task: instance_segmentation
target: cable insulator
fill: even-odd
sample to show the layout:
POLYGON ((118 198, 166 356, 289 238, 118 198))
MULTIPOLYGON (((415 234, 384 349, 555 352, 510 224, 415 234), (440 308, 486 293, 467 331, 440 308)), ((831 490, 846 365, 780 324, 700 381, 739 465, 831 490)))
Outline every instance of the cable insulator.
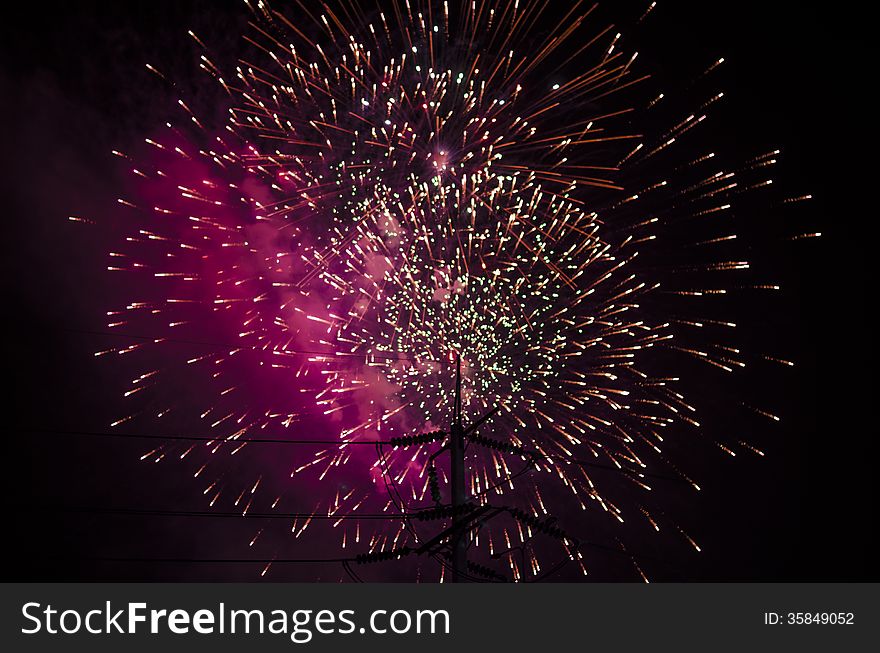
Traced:
POLYGON ((503 581, 507 580, 504 576, 489 568, 479 564, 467 561, 467 569, 477 576, 503 581))
POLYGON ((521 447, 512 444, 489 438, 475 434, 472 434, 467 437, 471 442, 503 453, 523 455, 532 455, 521 447))
POLYGON ((414 551, 409 546, 404 546, 400 548, 387 551, 374 553, 360 554, 355 557, 355 562, 358 564, 365 564, 389 560, 397 558, 398 559, 406 556, 414 551))
POLYGON ((570 540, 577 545, 577 540, 570 538, 564 530, 553 525, 556 519, 552 517, 545 520, 541 520, 526 512, 518 508, 509 508, 508 511, 513 517, 522 523, 527 524, 539 532, 561 540, 570 540))
POLYGON ((476 510, 476 505, 468 503, 457 506, 450 506, 448 505, 420 511, 413 515, 419 521, 426 521, 444 519, 461 515, 468 514, 476 510))
POLYGON ((432 462, 428 469, 428 478, 431 496, 434 503, 439 506, 442 502, 442 497, 436 468, 432 462))
POLYGON ((448 434, 440 429, 435 431, 429 432, 416 435, 396 437, 390 438, 389 443, 393 446, 397 447, 401 446, 404 447, 422 444, 426 444, 443 439, 448 434))

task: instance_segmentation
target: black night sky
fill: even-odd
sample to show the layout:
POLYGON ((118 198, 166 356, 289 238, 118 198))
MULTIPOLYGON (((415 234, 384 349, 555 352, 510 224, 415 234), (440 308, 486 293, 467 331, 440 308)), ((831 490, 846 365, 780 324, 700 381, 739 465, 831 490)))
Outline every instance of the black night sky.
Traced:
MULTIPOLYGON (((100 336, 104 298, 119 293, 104 270, 108 235, 83 231, 65 220, 67 215, 100 216, 113 207, 122 174, 109 150, 135 142, 161 121, 171 102, 143 65, 149 61, 186 86, 200 76, 185 35, 188 28, 236 44, 246 15, 234 1, 118 2, 86 0, 68 3, 29 3, 2 25, 0 78, 3 196, 10 202, 5 213, 3 274, 6 445, 3 450, 7 522, 3 533, 13 552, 5 567, 4 580, 253 580, 254 567, 96 561, 93 557, 248 557, 229 520, 123 516, 59 511, 62 506, 186 507, 196 505, 198 491, 186 478, 140 462, 141 445, 62 432, 101 430, 118 415, 118 394, 130 374, 92 356, 107 341, 100 336)), ((765 265, 784 288, 768 305, 752 307, 754 338, 774 344, 774 353, 797 362, 795 370, 749 378, 750 393, 765 397, 783 421, 761 440, 767 457, 729 457, 709 448, 695 455, 704 491, 694 499, 670 494, 670 512, 682 512, 704 550, 656 565, 658 581, 879 581, 880 575, 871 530, 877 516, 876 501, 873 321, 869 322, 868 244, 873 244, 873 187, 864 164, 875 130, 863 105, 871 95, 867 43, 857 37, 860 18, 846 3, 816 6, 795 2, 688 2, 660 2, 651 32, 632 37, 653 75, 672 84, 686 82, 721 55, 728 60, 722 86, 728 96, 708 133, 736 158, 781 147, 784 156, 775 177, 795 194, 813 193, 815 200, 784 216, 798 225, 754 224, 769 235, 821 231, 824 238, 793 243, 777 240, 765 265)), ((643 3, 609 2, 608 15, 632 16, 643 3)), ((338 569, 275 578, 338 580, 338 569)))

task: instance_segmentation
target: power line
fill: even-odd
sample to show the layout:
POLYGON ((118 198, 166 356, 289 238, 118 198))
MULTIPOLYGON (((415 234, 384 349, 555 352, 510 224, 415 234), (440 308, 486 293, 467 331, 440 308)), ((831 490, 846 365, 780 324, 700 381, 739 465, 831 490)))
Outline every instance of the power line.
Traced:
POLYGON ((306 519, 335 521, 348 519, 361 520, 382 520, 397 521, 411 518, 413 514, 366 513, 335 515, 329 515, 325 513, 295 512, 284 512, 272 513, 187 510, 161 509, 148 509, 76 506, 41 506, 30 509, 20 509, 15 512, 56 512, 102 514, 141 516, 195 517, 218 518, 283 519, 306 519))
MULTIPOLYGON (((48 429, 29 428, 20 430, 26 433, 57 434, 65 434, 92 437, 103 437, 119 439, 168 440, 237 444, 245 443, 254 444, 309 445, 370 445, 402 446, 391 440, 339 440, 309 439, 257 438, 232 438, 221 436, 203 436, 174 434, 164 435, 131 433, 70 429, 48 429)), ((537 459, 549 458, 581 467, 596 469, 639 477, 678 482, 688 482, 682 478, 595 462, 553 453, 524 450, 523 455, 529 455, 537 459)), ((511 455, 521 455, 515 452, 511 455)))
MULTIPOLYGON (((136 334, 54 326, 45 326, 46 329, 80 334, 115 337, 154 342, 164 342, 222 348, 223 349, 246 349, 263 351, 264 347, 251 345, 226 343, 209 341, 172 338, 164 336, 151 336, 136 334)), ((373 359, 418 361, 429 360, 433 362, 444 362, 443 360, 426 357, 421 357, 401 354, 397 356, 375 353, 362 353, 342 351, 326 351, 282 348, 268 350, 277 353, 287 355, 311 355, 334 356, 346 358, 364 358, 373 359)))
POLYGON ((325 563, 336 563, 357 562, 356 558, 277 558, 273 559, 247 558, 194 558, 172 557, 124 557, 102 556, 81 556, 61 557, 40 555, 33 558, 53 560, 63 562, 89 561, 94 562, 137 562, 150 563, 154 562, 167 563, 197 563, 244 564, 248 563, 259 564, 277 564, 300 563, 310 564, 325 563))
POLYGON ((218 443, 240 444, 244 443, 267 444, 304 445, 363 445, 390 444, 390 441, 363 440, 292 439, 272 438, 234 438, 219 436, 210 437, 204 436, 172 434, 168 435, 129 433, 120 433, 101 431, 65 429, 41 429, 29 428, 20 431, 32 433, 51 434, 64 434, 94 437, 104 437, 122 439, 173 440, 218 443))

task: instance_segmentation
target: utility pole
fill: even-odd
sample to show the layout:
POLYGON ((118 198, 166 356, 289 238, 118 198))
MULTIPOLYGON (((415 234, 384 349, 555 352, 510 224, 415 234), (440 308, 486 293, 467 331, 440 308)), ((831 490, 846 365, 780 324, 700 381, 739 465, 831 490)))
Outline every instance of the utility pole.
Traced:
MULTIPOLYGON (((542 520, 520 509, 500 506, 492 506, 481 500, 476 506, 468 501, 464 455, 466 441, 472 441, 481 446, 508 453, 518 453, 525 458, 533 454, 518 446, 484 437, 474 436, 475 431, 500 410, 498 406, 493 407, 466 428, 463 423, 461 365, 460 352, 455 355, 456 373, 452 415, 448 441, 430 456, 428 462, 429 478, 436 507, 411 513, 410 518, 450 519, 450 525, 416 548, 406 546, 390 551, 358 555, 356 562, 361 564, 386 560, 411 554, 422 555, 451 555, 451 568, 450 581, 455 583, 482 578, 505 581, 505 577, 475 563, 470 569, 467 557, 469 542, 468 534, 475 524, 483 524, 506 512, 522 524, 562 540, 569 546, 566 533, 553 525, 554 518, 542 520), (449 484, 452 498, 449 504, 443 504, 437 480, 434 460, 442 453, 448 451, 450 455, 449 484)), ((392 439, 390 443, 395 446, 411 446, 438 441, 446 435, 442 430, 421 435, 392 439)))
MULTIPOLYGON (((456 378, 452 422, 450 430, 450 474, 453 515, 460 515, 458 511, 466 502, 466 488, 464 450, 464 428, 462 422, 461 389, 461 365, 460 354, 456 354, 456 378)), ((467 544, 465 536, 467 529, 467 520, 460 520, 461 524, 453 532, 451 537, 452 553, 452 569, 451 582, 459 582, 467 573, 467 562, 466 558, 467 544)))

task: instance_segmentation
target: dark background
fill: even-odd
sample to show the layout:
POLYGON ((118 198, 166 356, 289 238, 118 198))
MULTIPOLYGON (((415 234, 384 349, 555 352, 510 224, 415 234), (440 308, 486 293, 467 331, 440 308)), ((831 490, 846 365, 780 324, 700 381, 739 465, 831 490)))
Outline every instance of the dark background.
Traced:
MULTIPOLYGON (((244 10, 232 2, 90 2, 32 4, 2 26, 0 81, 4 215, 3 299, 7 429, 2 458, 5 471, 6 539, 14 551, 2 575, 9 580, 250 579, 254 574, 211 565, 191 568, 54 559, 102 555, 218 556, 217 551, 192 542, 192 525, 178 518, 146 524, 134 518, 59 514, 50 508, 60 505, 174 505, 194 489, 183 479, 162 479, 138 461, 139 450, 126 444, 40 431, 105 429, 125 378, 108 365, 97 366, 91 353, 107 344, 98 336, 63 330, 96 328, 102 322, 88 299, 114 292, 104 272, 107 233, 87 242, 65 216, 107 214, 121 173, 108 152, 150 132, 170 107, 144 66, 149 61, 185 86, 199 77, 185 30, 211 35, 212 44, 238 42, 244 10)), ((812 8, 796 2, 689 2, 660 3, 650 34, 634 36, 658 79, 687 80, 720 56, 728 59, 723 88, 730 97, 714 131, 728 151, 743 158, 778 147, 784 150, 782 167, 774 176, 796 195, 812 193, 816 201, 799 207, 788 234, 823 231, 823 239, 780 247, 776 271, 785 290, 766 328, 776 331, 782 354, 799 363, 793 372, 757 383, 784 418, 763 459, 710 457, 701 470, 705 490, 694 509, 703 553, 663 580, 880 581, 871 533, 876 514, 874 446, 874 325, 868 321, 868 246, 873 242, 872 165, 864 165, 876 129, 868 119, 873 78, 855 4, 841 3, 812 8)), ((614 11, 637 16, 642 3, 615 3, 614 11)))

